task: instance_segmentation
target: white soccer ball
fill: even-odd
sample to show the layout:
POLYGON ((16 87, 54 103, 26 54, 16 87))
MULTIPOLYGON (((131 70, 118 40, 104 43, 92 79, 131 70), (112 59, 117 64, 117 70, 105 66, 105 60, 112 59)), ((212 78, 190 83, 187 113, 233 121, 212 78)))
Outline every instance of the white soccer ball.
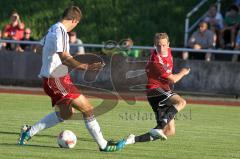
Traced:
POLYGON ((68 130, 63 130, 65 131, 62 131, 59 135, 57 139, 58 145, 62 148, 74 148, 77 142, 77 138, 76 136, 72 131, 68 130))

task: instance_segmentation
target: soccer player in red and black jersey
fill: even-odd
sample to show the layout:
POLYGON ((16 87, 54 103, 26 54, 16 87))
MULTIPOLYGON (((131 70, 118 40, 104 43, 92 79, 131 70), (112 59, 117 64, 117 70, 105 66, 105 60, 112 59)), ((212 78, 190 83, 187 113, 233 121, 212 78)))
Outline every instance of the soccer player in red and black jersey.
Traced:
POLYGON ((173 60, 171 52, 169 45, 170 44, 168 35, 165 33, 156 33, 154 39, 155 49, 152 53, 150 58, 146 66, 146 71, 148 79, 147 90, 147 98, 149 103, 154 111, 157 123, 156 127, 150 130, 149 132, 142 135, 136 136, 132 134, 127 138, 126 144, 132 144, 138 142, 145 142, 154 140, 159 139, 166 140, 168 136, 175 135, 175 127, 174 116, 186 106, 186 101, 180 96, 172 91, 172 85, 180 80, 185 76, 189 74, 190 70, 189 68, 182 68, 180 72, 176 74, 172 74, 173 64, 173 60))

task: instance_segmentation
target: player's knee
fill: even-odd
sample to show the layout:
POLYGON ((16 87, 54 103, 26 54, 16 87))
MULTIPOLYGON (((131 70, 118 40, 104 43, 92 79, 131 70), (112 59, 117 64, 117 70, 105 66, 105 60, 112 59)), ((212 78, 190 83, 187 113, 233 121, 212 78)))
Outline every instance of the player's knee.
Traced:
POLYGON ((64 120, 67 120, 71 118, 73 114, 74 110, 73 108, 68 106, 62 105, 59 105, 55 106, 55 108, 56 114, 59 115, 57 116, 64 120))
POLYGON ((180 108, 181 111, 184 107, 185 109, 186 104, 186 100, 182 99, 178 101, 178 105, 180 108))
POLYGON ((93 114, 93 107, 91 106, 86 108, 82 111, 83 115, 83 116, 88 117, 92 116, 93 114))
POLYGON ((56 115, 60 122, 63 122, 64 120, 61 116, 59 111, 55 111, 56 115))
POLYGON ((186 101, 185 99, 182 99, 181 102, 182 107, 184 108, 185 107, 187 102, 186 101))
POLYGON ((71 118, 73 114, 73 112, 69 112, 71 111, 67 112, 60 112, 60 116, 63 120, 67 120, 71 118))

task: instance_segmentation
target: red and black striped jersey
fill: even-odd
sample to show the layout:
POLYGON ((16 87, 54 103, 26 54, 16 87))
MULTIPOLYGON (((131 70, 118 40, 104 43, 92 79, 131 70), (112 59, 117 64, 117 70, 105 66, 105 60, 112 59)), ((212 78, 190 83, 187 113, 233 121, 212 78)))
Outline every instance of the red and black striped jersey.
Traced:
POLYGON ((171 73, 172 75, 173 63, 173 59, 171 51, 170 47, 168 50, 168 55, 165 57, 161 54, 156 51, 157 50, 151 51, 151 55, 149 60, 146 66, 146 70, 148 81, 147 85, 147 89, 150 89, 161 88, 166 91, 171 90, 171 86, 172 84, 167 78, 171 73))

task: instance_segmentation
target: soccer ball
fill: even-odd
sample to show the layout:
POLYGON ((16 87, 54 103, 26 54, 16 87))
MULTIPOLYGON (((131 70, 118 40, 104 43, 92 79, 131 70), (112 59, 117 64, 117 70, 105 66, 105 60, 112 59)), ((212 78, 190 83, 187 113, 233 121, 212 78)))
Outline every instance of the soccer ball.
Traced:
POLYGON ((76 136, 72 131, 68 130, 63 130, 65 131, 62 131, 59 135, 57 139, 58 145, 62 148, 74 148, 74 146, 75 146, 77 142, 77 138, 76 136))

